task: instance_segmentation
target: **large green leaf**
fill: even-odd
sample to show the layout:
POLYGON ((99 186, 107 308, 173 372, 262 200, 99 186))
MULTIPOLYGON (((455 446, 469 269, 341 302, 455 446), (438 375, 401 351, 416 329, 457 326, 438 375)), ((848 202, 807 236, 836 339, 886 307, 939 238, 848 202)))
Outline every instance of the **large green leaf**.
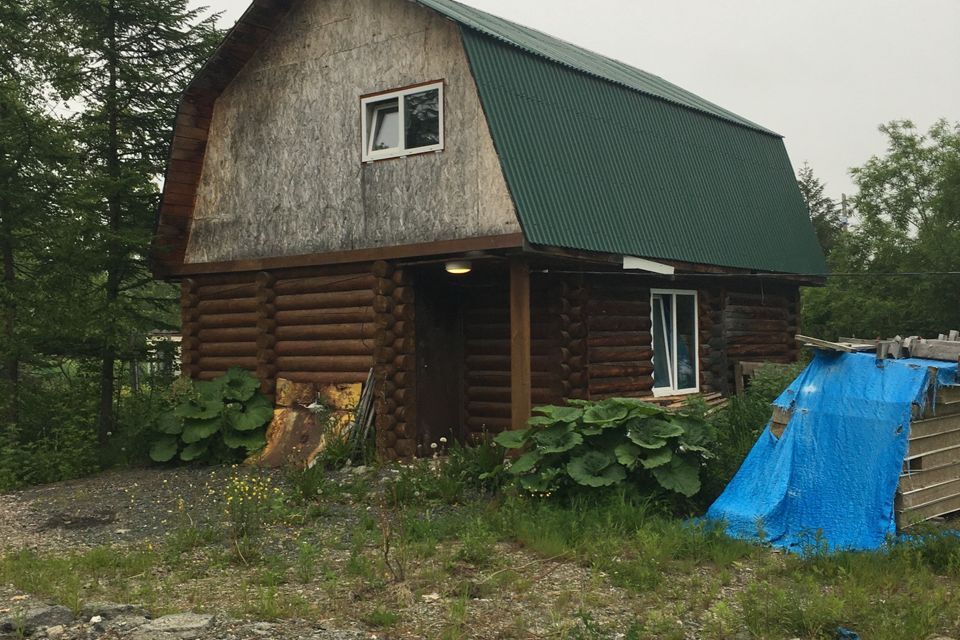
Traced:
POLYGON ((591 450, 579 456, 572 458, 566 467, 568 473, 573 480, 581 485, 594 487, 609 486, 622 481, 626 476, 626 469, 618 463, 612 454, 595 450, 591 450))
POLYGON ((623 404, 609 400, 605 400, 584 409, 583 414, 582 421, 587 424, 611 424, 619 422, 625 419, 629 412, 628 407, 623 404))
POLYGON ((699 490, 701 485, 699 477, 699 464, 679 456, 673 456, 669 463, 652 469, 652 473, 660 484, 666 489, 674 491, 688 497, 695 495, 699 490))
POLYGON ((166 462, 170 460, 176 455, 178 448, 178 438, 174 435, 165 435, 157 439, 152 445, 149 454, 151 459, 157 462, 166 462))
POLYGON ((542 414, 555 422, 575 422, 581 418, 583 414, 583 409, 575 406, 567 406, 546 405, 535 407, 532 411, 542 414))
POLYGON ((208 419, 186 419, 184 422, 184 428, 180 438, 186 443, 191 444, 205 440, 220 430, 223 424, 223 419, 219 417, 208 419))
POLYGON ((521 487, 526 490, 533 493, 544 493, 557 489, 558 477, 560 473, 560 469, 556 468, 551 468, 543 471, 539 473, 524 475, 519 480, 521 487))
POLYGON ((208 449, 208 443, 204 441, 202 442, 197 442, 190 444, 180 452, 180 456, 181 460, 188 462, 199 458, 206 454, 208 449))
POLYGON ((183 418, 208 419, 220 416, 224 408, 224 403, 220 400, 209 400, 202 398, 190 398, 178 404, 174 410, 174 414, 178 417, 183 418))
POLYGON ((571 424, 561 423, 532 434, 532 438, 537 444, 542 453, 561 453, 569 450, 582 443, 583 439, 582 435, 574 430, 571 424))
POLYGON ((646 449, 661 449, 667 445, 667 441, 650 433, 642 428, 642 426, 635 426, 628 429, 627 434, 628 438, 635 444, 646 449))
POLYGON ((630 442, 625 442, 616 446, 614 450, 615 457, 619 463, 631 469, 637 462, 640 455, 644 450, 640 447, 630 442))
POLYGON ((514 449, 522 447, 526 442, 527 437, 530 432, 529 428, 522 430, 508 430, 500 432, 494 439, 495 443, 507 449, 514 449))
POLYGON ((241 406, 235 406, 228 409, 226 413, 228 422, 233 428, 239 431, 249 431, 261 427, 272 419, 274 409, 273 405, 265 396, 258 394, 241 406))
POLYGON ((644 422, 644 427, 648 432, 657 437, 665 439, 682 435, 685 429, 679 424, 670 420, 665 420, 657 418, 647 418, 644 422))
POLYGON ((663 449, 650 451, 648 449, 648 455, 641 459, 642 466, 647 469, 652 469, 661 466, 670 462, 673 457, 673 453, 669 448, 665 447, 663 449))
POLYGON ((705 421, 691 416, 678 415, 671 418, 675 423, 680 425, 683 429, 683 433, 680 439, 681 443, 685 445, 697 447, 703 447, 711 442, 711 438, 710 429, 705 421))
POLYGON ((624 406, 628 409, 628 417, 638 417, 655 416, 664 414, 667 411, 661 406, 633 398, 611 398, 609 402, 615 402, 624 406))
POLYGON ((223 442, 229 447, 233 449, 245 449, 248 454, 258 451, 264 447, 266 443, 264 432, 259 430, 253 431, 236 431, 232 429, 226 429, 223 434, 223 442))
POLYGON ((228 400, 233 400, 241 402, 245 402, 251 399, 257 391, 260 386, 259 380, 247 371, 243 369, 234 367, 228 370, 220 379, 222 386, 223 397, 228 400))
POLYGON ((539 450, 532 450, 527 452, 515 460, 511 465, 509 469, 511 474, 518 475, 528 472, 533 469, 536 465, 543 457, 539 450))
POLYGON ((180 434, 183 429, 183 419, 179 417, 172 411, 168 411, 159 415, 156 421, 156 429, 160 432, 165 434, 174 435, 180 434))
POLYGON ((223 388, 222 377, 214 380, 198 381, 194 382, 194 388, 202 400, 210 401, 219 401, 223 399, 223 388))

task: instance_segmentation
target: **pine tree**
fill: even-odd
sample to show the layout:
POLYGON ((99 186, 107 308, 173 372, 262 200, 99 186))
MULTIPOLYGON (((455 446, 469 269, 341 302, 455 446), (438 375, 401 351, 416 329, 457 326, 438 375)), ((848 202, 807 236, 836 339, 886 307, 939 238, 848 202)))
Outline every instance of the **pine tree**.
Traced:
POLYGON ((99 437, 104 443, 113 427, 116 361, 130 354, 133 337, 160 324, 174 296, 171 288, 158 296, 145 262, 158 204, 157 178, 162 174, 173 117, 180 92, 219 39, 213 16, 201 19, 202 9, 189 9, 187 0, 57 0, 61 19, 72 35, 68 48, 80 58, 79 83, 79 143, 87 161, 86 187, 91 207, 84 217, 87 224, 83 263, 94 286, 85 298, 98 301, 88 316, 99 350, 100 372, 99 437))
POLYGON ((836 244, 839 236, 844 230, 847 222, 843 217, 842 212, 836 201, 825 194, 825 185, 813 175, 813 169, 805 162, 798 172, 798 184, 809 211, 817 237, 825 253, 829 254, 836 244))

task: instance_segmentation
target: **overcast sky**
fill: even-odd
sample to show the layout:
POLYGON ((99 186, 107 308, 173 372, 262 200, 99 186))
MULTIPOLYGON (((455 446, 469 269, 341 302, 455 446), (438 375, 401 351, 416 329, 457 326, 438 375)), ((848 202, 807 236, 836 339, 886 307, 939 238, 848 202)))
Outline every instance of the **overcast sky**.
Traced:
MULTIPOLYGON (((464 0, 467 4, 548 33, 655 74, 783 135, 795 168, 808 161, 833 196, 854 192, 847 170, 884 150, 884 139, 876 129, 880 123, 907 117, 924 129, 941 117, 960 122, 960 0, 683 0, 464 0)), ((247 0, 191 0, 223 12, 223 27, 230 27, 248 5, 247 0)))

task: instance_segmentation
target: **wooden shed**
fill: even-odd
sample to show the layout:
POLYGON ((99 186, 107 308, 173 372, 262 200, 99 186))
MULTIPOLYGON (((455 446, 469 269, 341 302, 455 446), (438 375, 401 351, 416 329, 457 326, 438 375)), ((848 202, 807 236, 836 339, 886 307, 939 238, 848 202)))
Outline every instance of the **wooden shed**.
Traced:
POLYGON ((278 378, 321 383, 362 382, 375 370, 378 446, 384 458, 407 457, 442 436, 464 439, 525 424, 532 405, 570 398, 671 395, 732 389, 734 366, 739 360, 788 362, 796 358, 800 285, 819 283, 826 268, 780 136, 652 75, 450 0, 255 0, 187 89, 178 113, 153 250, 156 275, 183 283, 183 371, 195 378, 213 378, 233 366, 248 367, 271 393, 278 378))

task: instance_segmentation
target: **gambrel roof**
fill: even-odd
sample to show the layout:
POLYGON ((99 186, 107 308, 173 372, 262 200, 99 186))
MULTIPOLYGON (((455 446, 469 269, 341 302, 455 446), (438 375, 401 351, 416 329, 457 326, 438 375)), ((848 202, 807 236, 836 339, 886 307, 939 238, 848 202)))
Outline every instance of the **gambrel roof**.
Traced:
MULTIPOLYGON (((651 74, 451 0, 412 0, 457 22, 503 172, 527 242, 536 245, 781 273, 820 274, 827 270, 781 136, 651 74)), ((204 149, 199 130, 208 122, 213 101, 295 0, 255 0, 186 92, 178 120, 156 239, 169 248, 161 262, 182 261, 192 206, 190 186, 195 190, 204 149)))

